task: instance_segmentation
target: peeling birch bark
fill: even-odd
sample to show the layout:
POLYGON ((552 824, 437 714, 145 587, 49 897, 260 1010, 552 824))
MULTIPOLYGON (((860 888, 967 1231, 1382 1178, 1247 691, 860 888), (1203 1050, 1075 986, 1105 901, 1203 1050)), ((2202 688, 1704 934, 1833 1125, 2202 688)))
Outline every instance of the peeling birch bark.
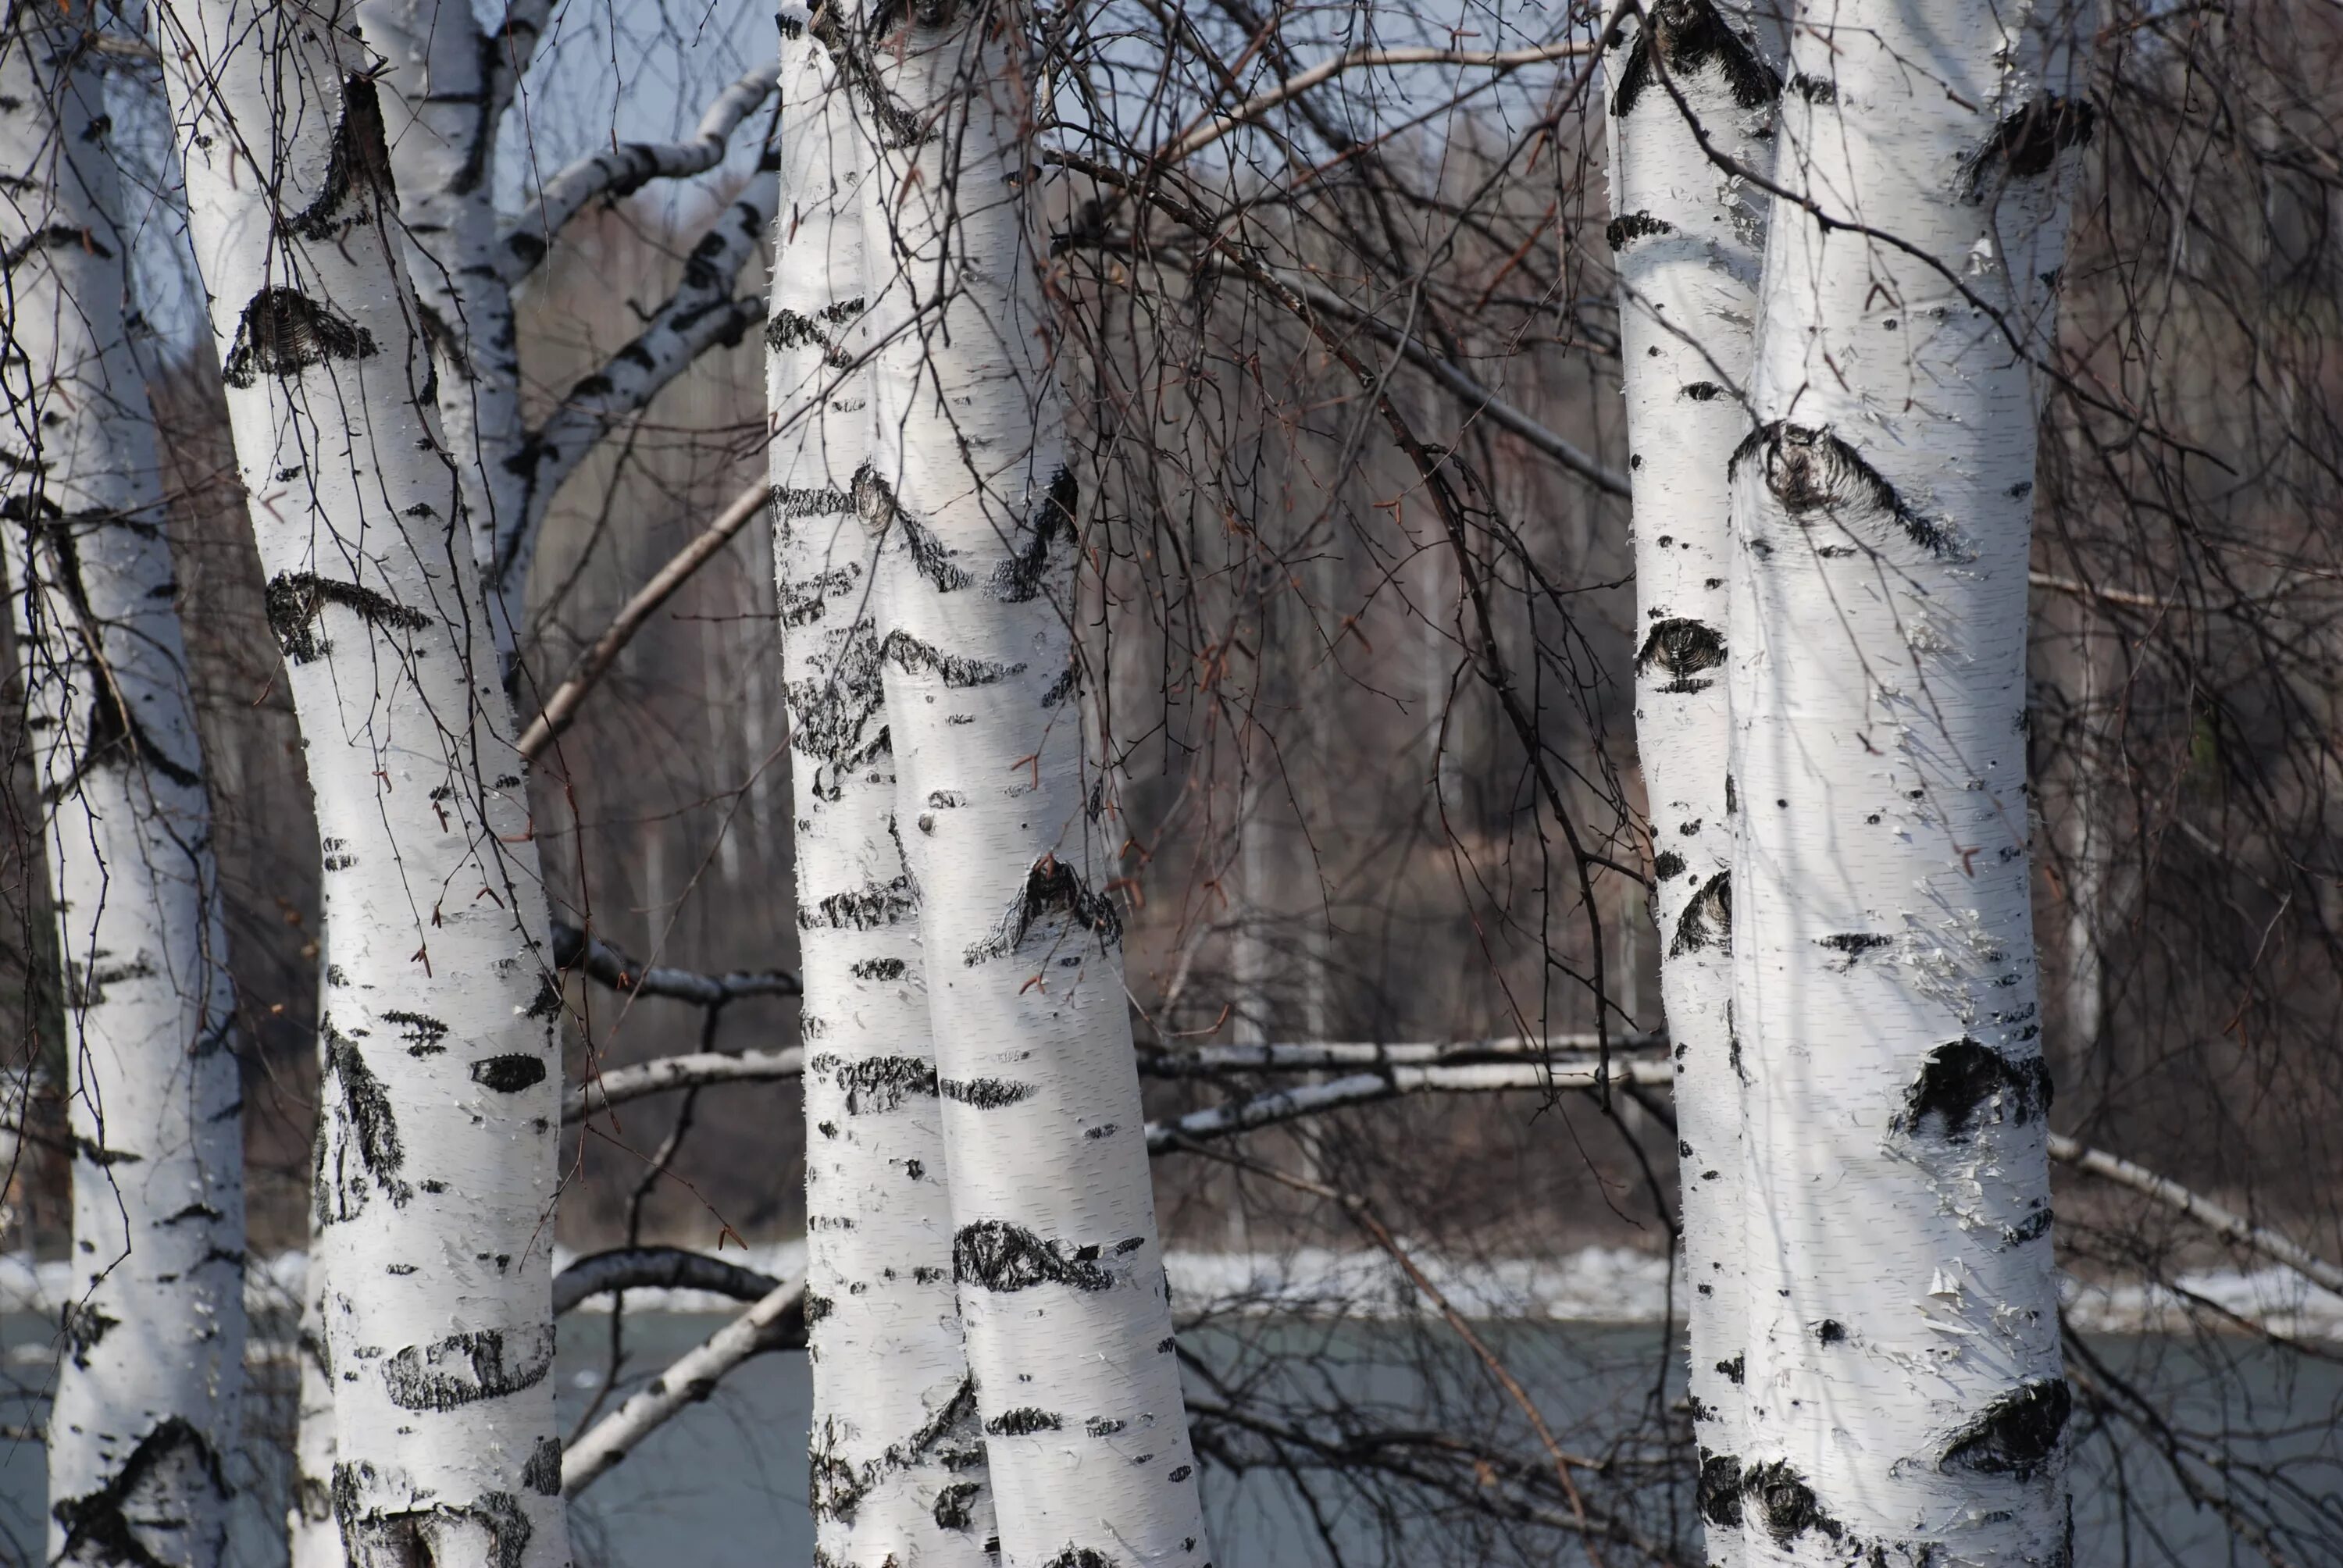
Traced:
POLYGON ((804 13, 784 13, 781 45, 781 202, 768 329, 771 481, 795 815, 807 1141, 808 1265, 804 1313, 813 1379, 811 1497, 820 1568, 987 1568, 993 1508, 951 1279, 952 1231, 937 1067, 920 939, 920 896, 898 831, 895 755, 871 589, 880 538, 868 527, 875 485, 868 372, 855 367, 867 274, 857 202, 868 162, 830 52, 810 35, 804 13))
POLYGON ((312 1219, 323 1275, 322 1337, 335 1396, 332 1509, 355 1568, 559 1568, 568 1561, 552 1399, 548 1218, 557 1152, 558 993, 542 954, 545 915, 521 777, 453 466, 434 428, 428 353, 401 269, 382 117, 347 5, 212 0, 164 12, 166 78, 188 147, 189 225, 221 354, 238 462, 307 755, 325 860, 324 1108, 312 1219))
POLYGON ((2070 12, 1953 0, 1858 0, 1798 14, 1780 117, 1773 204, 1752 401, 1755 428, 1734 456, 1735 540, 1729 650, 1738 851, 1733 871, 1736 1043, 1749 1080, 1748 1340, 1743 1486, 1749 1563, 2066 1564, 2071 1558, 2063 1432, 2073 1401, 2061 1372, 2046 1151, 2050 1087, 2041 1056, 2028 869, 2025 652, 2036 398, 2004 323, 2029 346, 2041 341, 2063 244, 2071 146, 2088 132, 2070 12))
POLYGON ((7 303, 0 378, 10 417, 0 435, 0 528, 43 804, 65 994, 75 1276, 47 1431, 51 1560, 87 1564, 217 1564, 226 1548, 229 1493, 222 1465, 236 1441, 245 1333, 241 1094, 231 1034, 234 1007, 204 778, 164 523, 162 483, 152 417, 126 333, 127 249, 89 13, 17 4, 0 27, 0 269, 7 303))
POLYGON ((1739 1372, 1745 1342, 1741 1083, 1731 1051, 1733 831, 1725 803, 1731 729, 1725 675, 1731 501, 1726 463, 1747 428, 1747 393, 1765 213, 1763 195, 1708 155, 1702 139, 1745 165, 1763 148, 1781 87, 1743 7, 1694 0, 1659 0, 1643 17, 1624 19, 1605 43, 1612 218, 1606 232, 1619 281, 1623 384, 1627 404, 1637 601, 1636 723, 1654 854, 1653 914, 1662 940, 1661 992, 1674 1051, 1689 1354, 1688 1387, 1699 1451, 1698 1504, 1709 1563, 1730 1568, 1741 1562, 1743 1424, 1739 1372))
POLYGON ((1199 1565, 1210 1562, 1182 1398, 1109 879, 1115 849, 1096 821, 1103 782, 1086 759, 1080 674, 1072 633, 1081 498, 1070 466, 1029 186, 1038 171, 1026 140, 1029 71, 1013 11, 975 5, 957 13, 877 7, 873 22, 833 45, 877 162, 862 206, 870 267, 888 283, 870 311, 879 450, 864 501, 891 545, 879 596, 888 616, 880 656, 905 841, 920 902, 920 933, 950 1179, 954 1271, 995 1493, 1002 1560, 1014 1568, 1199 1565))

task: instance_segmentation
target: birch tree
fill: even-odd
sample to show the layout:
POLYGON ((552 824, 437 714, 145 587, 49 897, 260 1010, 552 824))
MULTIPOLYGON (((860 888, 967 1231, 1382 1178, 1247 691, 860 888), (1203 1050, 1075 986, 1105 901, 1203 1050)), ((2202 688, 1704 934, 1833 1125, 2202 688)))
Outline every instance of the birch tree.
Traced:
POLYGON ((952 1231, 936 1055, 920 939, 920 895, 899 833, 892 720, 882 679, 873 571, 880 538, 885 483, 869 462, 874 433, 858 328, 868 304, 860 201, 867 156, 842 85, 855 60, 833 15, 814 33, 802 13, 781 17, 781 204, 767 339, 777 582, 783 625, 798 888, 807 1155, 807 1323, 812 1374, 812 1498, 819 1562, 831 1568, 986 1563, 993 1535, 984 1449, 954 1298, 952 1231))
POLYGON ((39 778, 65 983, 75 1266, 47 1439, 50 1559, 67 1563, 215 1564, 225 1550, 229 1488, 223 1467, 236 1441, 245 1329, 242 1105, 209 807, 177 615, 155 432, 126 317, 131 231, 121 220, 93 15, 12 3, 0 33, 0 265, 5 271, 6 428, 0 431, 0 530, 39 778))
POLYGON ((267 589, 268 612, 303 732, 326 870, 322 1115, 314 1195, 323 1352, 335 1392, 332 1501, 348 1559, 365 1568, 433 1564, 558 1565, 568 1561, 551 1398, 550 1215, 558 1119, 557 990, 540 952, 545 919, 518 757, 468 541, 462 492, 434 425, 427 352, 400 267, 382 115, 346 8, 216 0, 167 12, 162 54, 187 152, 188 216, 267 589))
POLYGON ((2063 246, 2068 159, 2091 126, 2068 11, 1939 0, 1860 0, 1796 14, 1778 136, 1749 435, 1734 455, 1735 549, 1728 646, 1733 714, 1735 1015, 1748 1091, 1748 1331, 1743 1469, 1749 1562, 2065 1563, 2071 1557, 2062 1461, 2073 1395, 2061 1372, 2046 1147, 2051 1087, 2041 1052, 2027 854, 2026 612, 2036 407, 2030 370, 2063 246))
POLYGON ((895 543, 876 596, 885 613, 880 660, 897 779, 896 824, 915 884, 950 1179, 952 1263, 1005 1562, 1013 1565, 1200 1564, 1209 1560, 1182 1400, 1119 954, 1120 920, 1106 887, 1114 846, 1101 840, 1101 784, 1085 757, 1082 694, 1071 624, 1082 501, 1071 470, 1031 193, 1037 168, 1029 128, 1035 91, 1019 11, 983 5, 948 14, 873 7, 839 41, 861 135, 876 156, 860 206, 875 289, 870 313, 876 447, 862 501, 895 543))
POLYGON ((1768 136, 1780 79, 1757 48, 1747 12, 1695 0, 1664 0, 1606 38, 1611 210, 1606 234, 1619 279, 1621 356, 1634 508, 1637 741, 1653 838, 1654 917, 1662 934, 1662 998, 1677 1067, 1674 1095, 1688 1302, 1689 1385, 1700 1462, 1699 1503, 1711 1563, 1740 1562, 1741 1369, 1745 1340, 1740 1083, 1732 1040, 1733 834, 1725 764, 1732 736, 1724 669, 1731 538, 1727 460, 1743 437, 1765 215, 1765 196, 1738 174, 1768 136))

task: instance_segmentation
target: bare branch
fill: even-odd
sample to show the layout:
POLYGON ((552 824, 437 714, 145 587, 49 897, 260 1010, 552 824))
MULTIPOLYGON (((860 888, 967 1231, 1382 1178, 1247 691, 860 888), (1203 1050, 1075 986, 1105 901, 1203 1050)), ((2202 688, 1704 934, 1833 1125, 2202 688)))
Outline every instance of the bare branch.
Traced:
MULTIPOLYGON (((1553 1071, 1537 1063, 1493 1063, 1473 1066, 1398 1067, 1259 1095, 1228 1106, 1208 1108, 1167 1122, 1149 1122, 1146 1133, 1151 1152, 1172 1151, 1189 1144, 1232 1135, 1332 1111, 1373 1103, 1413 1092, 1473 1092, 1593 1091, 1599 1078, 1595 1068, 1553 1071)), ((1624 1061, 1613 1060, 1611 1082, 1665 1084, 1673 1081, 1674 1065, 1666 1060, 1624 1061)))
POLYGON ((501 226, 495 256, 498 275, 508 285, 518 284, 537 266, 566 225, 596 198, 623 198, 653 179, 684 177, 711 170, 723 160, 734 132, 777 88, 775 70, 769 65, 749 72, 725 88, 708 107, 690 140, 670 144, 629 143, 581 157, 556 173, 520 213, 501 226))
POLYGON ((2282 1237, 2133 1162, 2054 1133, 2048 1141, 2051 1158, 2140 1193, 2207 1228, 2227 1241, 2253 1251, 2328 1290, 2343 1295, 2343 1269, 2282 1237))
POLYGON ((780 1288, 783 1281, 705 1253, 676 1247, 647 1246, 613 1249, 577 1260, 555 1277, 552 1287, 554 1315, 567 1314, 594 1295, 639 1289, 695 1290, 754 1302, 780 1288))
POLYGON ((1500 75, 1529 65, 1595 54, 1596 45, 1582 40, 1501 52, 1413 47, 1353 50, 1304 70, 1189 131, 1159 151, 1154 161, 1161 165, 1180 162, 1275 108, 1296 98, 1338 75, 1355 70, 1410 65, 1448 65, 1490 68, 1500 75))
MULTIPOLYGON (((1492 1058, 1543 1057, 1556 1070, 1593 1069, 1600 1041, 1591 1033, 1534 1038, 1517 1037, 1442 1042, 1312 1042, 1211 1045, 1185 1051, 1161 1050, 1141 1056, 1141 1075, 1163 1078, 1214 1077, 1242 1070, 1321 1070, 1338 1068, 1467 1063, 1492 1058)), ((1614 1042, 1614 1050, 1632 1050, 1665 1045, 1664 1036, 1630 1036, 1614 1042)))
POLYGON ((565 1126, 640 1097, 718 1083, 771 1081, 795 1078, 802 1073, 803 1050, 794 1047, 781 1051, 733 1054, 701 1052, 673 1056, 604 1073, 568 1091, 562 1110, 565 1126))
POLYGON ((688 1406, 707 1399, 722 1377, 748 1360, 765 1352, 800 1347, 805 1343, 804 1282, 797 1279, 777 1285, 744 1313, 679 1359, 567 1449, 562 1460, 562 1496, 572 1500, 626 1457, 647 1436, 688 1406))
POLYGON ((800 996, 802 988, 798 975, 787 970, 736 971, 710 975, 673 967, 641 965, 613 945, 561 920, 551 923, 553 957, 558 970, 580 970, 587 977, 621 994, 663 997, 713 1009, 749 996, 800 996))
POLYGON ((645 622, 706 562, 721 550, 759 511, 770 491, 761 480, 745 488, 706 529, 672 558, 625 604, 608 628, 579 658, 517 744, 521 754, 533 761, 569 725, 583 700, 645 622))

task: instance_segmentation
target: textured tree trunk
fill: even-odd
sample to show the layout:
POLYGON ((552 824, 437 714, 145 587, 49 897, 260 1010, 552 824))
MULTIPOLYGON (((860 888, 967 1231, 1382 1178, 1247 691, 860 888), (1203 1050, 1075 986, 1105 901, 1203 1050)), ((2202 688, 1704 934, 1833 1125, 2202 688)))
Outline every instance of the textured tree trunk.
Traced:
POLYGON ((872 310, 878 448, 868 500, 895 545, 878 595, 888 614, 880 650, 904 841, 921 901, 921 936, 950 1178, 954 1271, 992 1481, 1003 1562, 1012 1568, 1209 1562, 1180 1387, 1109 880, 1115 846, 1099 836, 1102 777, 1087 764, 1072 629, 1080 499, 1065 457, 1064 408, 1051 372, 1051 323, 1040 282, 1025 125, 1031 103, 1016 12, 975 7, 937 26, 887 8, 888 25, 848 58, 862 126, 879 150, 863 209, 869 259, 886 284, 872 310))
POLYGON ((1761 147, 1780 89, 1743 11, 1695 0, 1664 0, 1607 38, 1612 219, 1607 233, 1618 276, 1638 595, 1637 740, 1651 824, 1663 1003, 1674 1052, 1691 1399, 1700 1453, 1699 1504, 1711 1564, 1741 1562, 1742 1371, 1745 1335, 1741 1082, 1731 1050, 1733 823, 1726 808, 1726 754, 1732 739, 1725 666, 1731 543, 1728 459, 1749 427, 1746 402, 1765 216, 1764 196, 1704 150, 1703 137, 1727 157, 1747 164, 1761 147))
POLYGON ((813 1382, 813 1490, 818 1562, 829 1568, 985 1567, 993 1514, 951 1278, 952 1236, 936 1064, 919 936, 919 897, 897 832, 895 767, 871 589, 881 537, 863 520, 878 505, 867 373, 855 369, 866 273, 857 199, 866 162, 835 61, 799 12, 782 17, 780 214, 767 340, 778 596, 782 616, 796 838, 808 1161, 807 1319, 813 1382))
POLYGON ((164 56, 176 114, 193 136, 187 171, 191 231, 220 349, 236 451, 307 755, 326 866, 322 1112, 312 1266, 323 1268, 322 1338, 335 1393, 334 1507, 350 1560, 360 1568, 552 1568, 568 1562, 551 1397, 550 1221, 558 1117, 557 990, 541 952, 544 913, 518 759, 477 584, 457 475, 433 428, 428 356, 396 252, 397 218, 376 87, 364 75, 347 7, 216 0, 165 13, 164 56))
POLYGON ((128 256, 88 15, 12 3, 0 34, 0 265, 5 265, 6 427, 0 429, 0 528, 43 799, 66 997, 75 1277, 47 1435, 51 1558, 68 1563, 216 1564, 225 1550, 229 1492, 222 1467, 236 1441, 245 1335, 241 1099, 231 1031, 234 1007, 202 769, 163 517, 157 447, 141 374, 125 334, 128 256))
POLYGON ((354 8, 368 45, 386 61, 378 90, 404 223, 415 247, 409 270, 437 377, 437 409, 448 449, 456 455, 476 564, 487 583, 490 627, 501 657, 511 658, 526 610, 525 569, 508 582, 499 572, 500 547, 519 529, 527 507, 525 471, 516 467, 527 433, 520 399, 518 347, 511 290, 498 268, 498 219, 494 193, 496 136, 516 77, 505 54, 512 42, 489 35, 468 8, 435 0, 359 0, 354 8))
POLYGON ((1750 1563, 2066 1564, 2070 1557, 2062 1435, 2072 1401, 2061 1373, 2045 1147, 2050 1088, 2041 1057, 2027 859, 2025 652, 2036 407, 2026 354, 2046 337, 2048 286, 2064 246, 2062 151, 2088 132, 2077 65, 2055 13, 1957 0, 1855 0, 1799 13, 1780 120, 1775 180, 1798 196, 1774 203, 1752 401, 1757 427, 1735 455, 1736 546, 1730 648, 1739 849, 1733 871, 1736 1029, 1749 1087, 1748 1354, 1744 1483, 1750 1563))

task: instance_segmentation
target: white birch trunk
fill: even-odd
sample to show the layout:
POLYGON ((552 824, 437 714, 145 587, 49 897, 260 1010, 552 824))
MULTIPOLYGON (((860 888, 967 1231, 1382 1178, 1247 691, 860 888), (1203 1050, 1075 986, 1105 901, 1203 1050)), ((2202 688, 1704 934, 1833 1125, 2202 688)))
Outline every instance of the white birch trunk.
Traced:
POLYGON ((51 1560, 79 1563, 216 1564, 225 1551, 229 1493, 222 1468, 236 1440, 245 1333, 241 1097, 231 1033, 234 1009, 202 769, 164 522, 156 434, 125 324, 128 251, 86 14, 17 4, 0 29, 0 261, 6 288, 5 429, 0 429, 0 527, 46 823, 66 1000, 75 1278, 47 1432, 51 1560))
POLYGON ((1195 1565, 1209 1562, 1180 1386, 1112 904, 1112 845, 1098 827, 1104 779, 1086 760, 1072 618, 1081 503, 1065 456, 1065 411, 1051 369, 1052 328, 1039 275, 1026 62, 1014 11, 983 9, 935 25, 895 10, 849 69, 878 161, 862 206, 870 265, 888 283, 873 311, 879 523, 899 542, 879 594, 889 616, 881 650, 904 839, 921 897, 921 930, 950 1179, 954 1271, 994 1492, 1002 1561, 1011 1568, 1195 1565))
POLYGON ((1757 427, 1735 456, 1736 545, 1730 647, 1739 848, 1734 869, 1736 1024, 1749 1089, 1748 1349, 1744 1483, 1749 1563, 2063 1564, 2071 1560, 2063 1433, 2072 1400, 2061 1372, 2045 1143, 2050 1088, 2041 1058, 2027 858, 2025 651, 2036 408, 2027 366, 1995 317, 2005 314, 2029 347, 2041 339, 2064 234, 2060 151, 2088 131, 2071 51, 2050 43, 2072 15, 1962 0, 1856 0, 1797 17, 1774 177, 1814 206, 1774 203, 1752 401, 1757 427))
POLYGON ((1742 1383, 1745 1334, 1741 1081, 1732 1052, 1732 825, 1725 802, 1731 727, 1725 668, 1731 541, 1728 459, 1748 427, 1746 405, 1765 217, 1764 196, 1710 156, 1700 139, 1745 165, 1757 156, 1780 90, 1743 10, 1698 0, 1664 0, 1607 38, 1611 221, 1607 233, 1617 276, 1634 520, 1637 741, 1651 825, 1663 1002, 1674 1050, 1692 1406, 1700 1462, 1698 1501, 1709 1563, 1725 1568, 1741 1563, 1742 1383))
POLYGON ((856 493, 871 491, 868 373, 852 369, 866 294, 858 197, 865 161, 832 56, 798 12, 781 17, 780 214, 767 339, 777 578, 789 706, 806 1071, 808 1245, 806 1314, 813 1384, 812 1506, 820 1568, 987 1568, 993 1515, 951 1276, 952 1235, 936 1065, 919 932, 919 897, 897 835, 895 765, 871 597, 880 537, 864 525, 856 493))
POLYGON ((402 218, 416 252, 409 269, 437 374, 437 410, 449 451, 457 456, 475 561, 487 586, 491 628, 500 658, 510 660, 526 609, 525 571, 508 583, 499 574, 500 543, 518 529, 528 504, 525 475, 514 466, 527 436, 520 398, 518 344, 510 286, 499 269, 499 218, 494 201, 496 139, 515 75, 505 52, 515 44, 486 33, 468 6, 433 0, 358 0, 355 9, 368 45, 387 62, 378 87, 402 218))
POLYGON ((164 14, 166 74, 188 150, 189 223, 221 352, 231 420, 289 688, 302 726, 326 867, 323 1126, 315 1196, 325 1347, 336 1393, 333 1505, 350 1560, 360 1568, 557 1568, 568 1563, 551 1389, 550 1222, 558 1128, 557 990, 540 951, 544 915, 518 760, 474 570, 456 472, 433 429, 427 353, 400 269, 381 117, 346 6, 210 0, 164 14))

